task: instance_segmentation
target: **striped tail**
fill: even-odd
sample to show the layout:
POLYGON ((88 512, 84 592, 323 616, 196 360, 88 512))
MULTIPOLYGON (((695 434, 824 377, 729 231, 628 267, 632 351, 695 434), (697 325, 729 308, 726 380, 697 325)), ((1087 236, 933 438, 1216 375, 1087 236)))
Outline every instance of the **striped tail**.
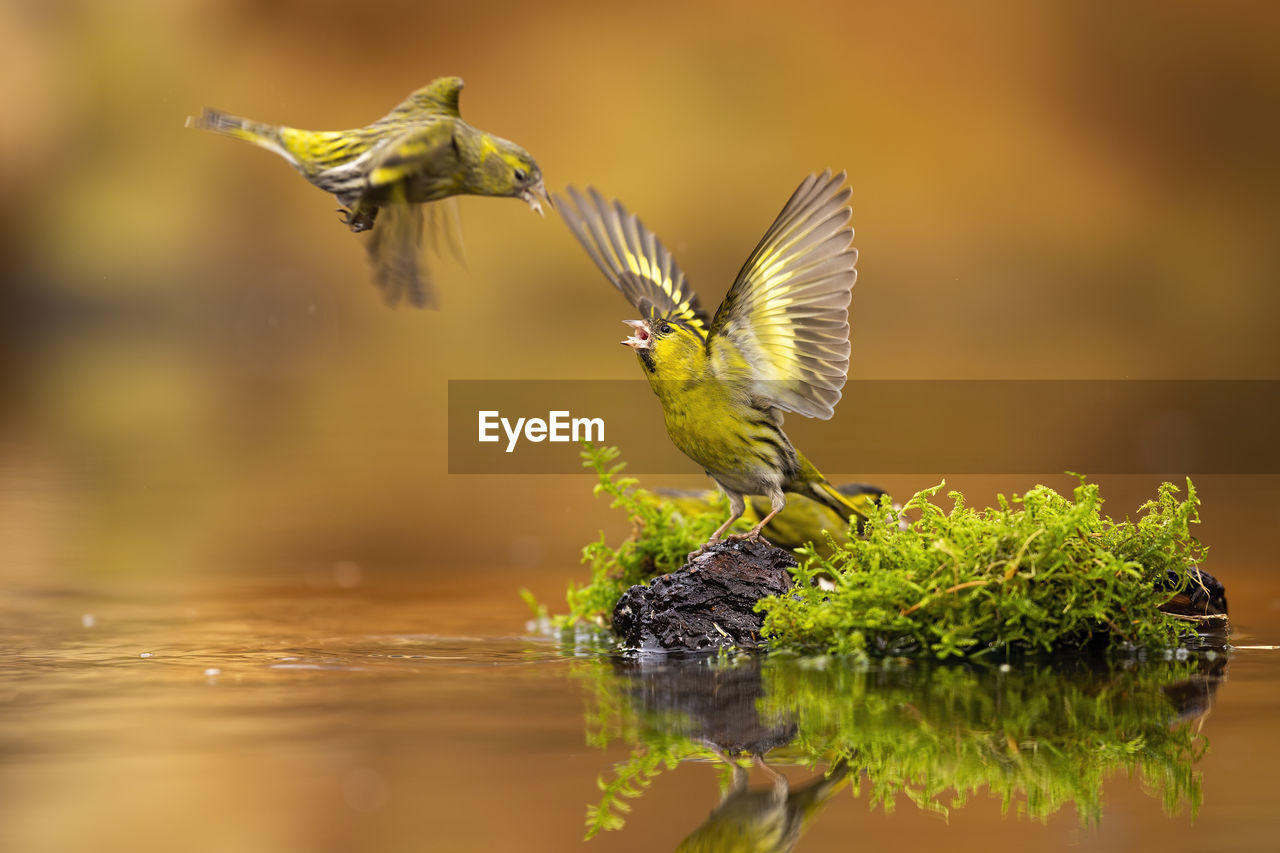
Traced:
POLYGON ((810 483, 809 497, 847 519, 857 518, 859 530, 871 515, 882 493, 877 491, 869 491, 851 495, 847 495, 838 490, 825 480, 810 483))
POLYGON ((282 136, 280 127, 223 113, 207 107, 199 118, 191 116, 186 119, 186 127, 207 130, 240 139, 278 154, 297 168, 298 158, 286 148, 282 136))
POLYGON ((800 476, 794 484, 791 490, 801 493, 828 508, 847 520, 857 518, 859 531, 866 520, 870 517, 883 493, 874 487, 859 484, 845 487, 843 491, 833 487, 808 459, 801 454, 797 453, 800 470, 800 476))

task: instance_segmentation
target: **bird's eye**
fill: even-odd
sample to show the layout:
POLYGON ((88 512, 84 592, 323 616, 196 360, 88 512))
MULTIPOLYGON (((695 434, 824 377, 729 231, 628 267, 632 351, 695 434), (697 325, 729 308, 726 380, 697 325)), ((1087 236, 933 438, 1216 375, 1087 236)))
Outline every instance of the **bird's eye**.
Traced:
POLYGON ((659 333, 665 335, 670 334, 672 330, 671 326, 667 324, 662 324, 659 329, 659 333))
POLYGON ((514 170, 514 177, 517 182, 522 182, 526 180, 529 174, 523 169, 518 168, 514 170))

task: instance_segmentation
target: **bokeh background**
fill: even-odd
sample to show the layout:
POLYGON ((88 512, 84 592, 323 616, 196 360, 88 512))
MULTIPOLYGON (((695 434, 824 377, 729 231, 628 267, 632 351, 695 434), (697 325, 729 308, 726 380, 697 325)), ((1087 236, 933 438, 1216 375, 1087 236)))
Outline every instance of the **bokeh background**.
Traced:
MULTIPOLYGON (((420 590, 488 589, 494 624, 519 624, 518 585, 555 601, 597 529, 626 532, 579 476, 448 476, 446 398, 448 379, 637 379, 635 361, 616 344, 628 306, 605 284, 554 216, 541 220, 514 200, 462 199, 467 265, 436 261, 443 311, 388 310, 369 281, 361 241, 336 222, 335 204, 269 153, 182 126, 206 105, 259 119, 323 129, 363 125, 439 74, 465 77, 462 113, 471 123, 520 142, 538 157, 551 189, 590 183, 626 200, 666 241, 712 306, 800 177, 824 166, 848 169, 861 257, 852 310, 856 378, 1278 379, 1280 66, 1274 46, 1278 12, 1267 4, 1055 2, 806 2, 494 3, 13 0, 0 6, 0 175, 5 203, 0 209, 0 579, 13 583, 105 584, 266 575, 292 580, 402 575, 420 590)), ((1265 534, 1280 520, 1275 477, 1203 477, 1205 534, 1244 625, 1280 620, 1265 534)), ((950 477, 975 503, 1042 481, 1069 486, 1059 471, 950 477)), ((869 477, 900 494, 933 484, 948 471, 860 471, 856 460, 819 459, 832 478, 869 477)), ((1116 515, 1131 513, 1161 478, 1098 474, 1116 515)), ((848 398, 828 427, 868 417, 895 429, 895 411, 867 411, 848 398)), ((655 403, 636 407, 665 442, 655 403)), ((654 485, 699 485, 696 475, 654 485)))
MULTIPOLYGON (((622 199, 667 241, 707 304, 714 304, 798 180, 823 166, 848 169, 860 257, 852 310, 855 379, 1280 379, 1280 61, 1276 4, 1098 0, 886 2, 421 2, 417 0, 8 0, 0 4, 0 656, 2 839, 20 850, 236 850, 571 849, 599 774, 626 755, 583 746, 581 687, 552 666, 520 667, 526 642, 484 657, 487 638, 524 631, 523 586, 556 608, 587 541, 628 532, 581 475, 448 475, 448 380, 639 379, 634 358, 617 343, 629 311, 553 215, 541 220, 515 200, 462 199, 467 264, 436 262, 442 311, 388 310, 371 284, 360 239, 338 224, 334 203, 269 153, 182 126, 205 106, 312 129, 361 126, 437 75, 464 76, 463 117, 534 152, 552 189, 591 183, 622 199), (420 634, 472 637, 432 664, 384 659, 387 651, 432 652, 420 634), (296 658, 341 665, 297 672, 274 668, 296 658)), ((1065 812, 1047 826, 1006 818, 987 800, 944 823, 903 802, 893 820, 848 803, 815 828, 804 849, 846 849, 850 845, 1003 849, 1264 849, 1273 836, 1275 652, 1233 657, 1231 686, 1211 722, 1203 815, 1166 819, 1137 778, 1108 782, 1109 820, 1096 832, 1065 812)), ((1197 474, 1210 569, 1226 582, 1237 644, 1276 643, 1280 625, 1274 534, 1280 521, 1280 476, 1197 474)), ((601 851, 668 848, 704 818, 716 795, 710 768, 694 765, 656 783, 626 831, 590 842, 601 851)), ((814 454, 832 479, 870 479, 902 496, 945 479, 979 505, 1039 482, 1070 488, 1063 472, 878 471, 814 454)), ((865 420, 946 443, 952 423, 867 408, 849 395, 822 431, 865 420)), ((1132 514, 1165 476, 1096 474, 1114 515, 1132 514)), ((1016 408, 992 441, 1070 445, 1070 428, 1027 431, 1016 408)), ((667 442, 655 400, 642 394, 635 406, 654 443, 667 442)), ((704 486, 694 468, 650 485, 704 486)))

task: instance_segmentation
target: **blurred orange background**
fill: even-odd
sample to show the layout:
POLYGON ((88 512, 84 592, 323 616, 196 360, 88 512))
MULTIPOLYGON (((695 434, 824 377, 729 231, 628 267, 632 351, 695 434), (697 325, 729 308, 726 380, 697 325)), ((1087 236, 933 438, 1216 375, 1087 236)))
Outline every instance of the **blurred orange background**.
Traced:
MULTIPOLYGON (((447 476, 445 392, 452 379, 638 379, 634 358, 616 344, 630 308, 608 287, 554 215, 541 220, 514 200, 462 199, 467 265, 433 260, 443 311, 388 310, 370 281, 361 244, 336 221, 335 203, 270 154, 182 126, 206 105, 258 119, 320 129, 364 125, 434 76, 464 76, 462 116, 474 125, 517 141, 537 156, 551 190, 589 183, 625 200, 671 247, 705 302, 713 306, 798 180, 825 166, 848 169, 861 259, 852 310, 854 378, 1278 378, 1277 152, 1280 148, 1280 65, 1273 44, 1279 12, 1267 4, 1140 3, 778 3, 466 4, 121 0, 115 4, 14 2, 0 6, 0 80, 3 94, 0 339, 0 571, 13 580, 181 577, 229 572, 311 572, 351 561, 371 572, 411 570, 430 583, 493 583, 505 615, 523 607, 508 591, 521 584, 555 600, 596 530, 625 531, 581 477, 447 476)), ((1250 536, 1280 521, 1273 476, 1202 479, 1214 553, 1261 584, 1264 566, 1250 536)), ((871 476, 897 494, 929 486, 948 472, 866 472, 847 460, 818 460, 832 477, 871 476)), ((1107 477, 1103 488, 1120 516, 1153 494, 1157 478, 1107 477)), ((974 503, 1031 486, 1034 476, 952 477, 974 503)), ((827 429, 853 418, 895 419, 845 398, 827 429)), ((637 404, 665 442, 655 400, 637 404)))

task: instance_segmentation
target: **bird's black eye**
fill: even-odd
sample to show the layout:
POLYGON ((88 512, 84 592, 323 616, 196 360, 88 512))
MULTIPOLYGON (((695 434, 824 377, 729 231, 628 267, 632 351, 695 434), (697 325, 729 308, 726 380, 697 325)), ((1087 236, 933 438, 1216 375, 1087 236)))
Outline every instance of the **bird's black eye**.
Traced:
POLYGON ((514 177, 517 182, 522 182, 526 180, 529 174, 523 169, 518 168, 514 170, 514 177))
POLYGON ((670 325, 666 324, 662 324, 659 329, 659 333, 665 335, 671 333, 672 329, 670 325))

